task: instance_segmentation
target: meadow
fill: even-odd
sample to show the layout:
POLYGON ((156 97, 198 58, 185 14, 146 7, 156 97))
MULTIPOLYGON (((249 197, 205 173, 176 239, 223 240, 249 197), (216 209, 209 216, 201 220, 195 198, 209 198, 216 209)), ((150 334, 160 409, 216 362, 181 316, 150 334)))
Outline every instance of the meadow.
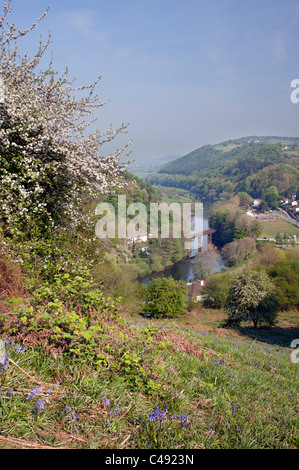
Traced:
POLYGON ((290 237, 293 238, 293 234, 294 235, 299 239, 299 228, 285 221, 281 220, 271 220, 273 221, 264 222, 260 222, 261 224, 262 230, 261 237, 274 238, 276 237, 277 233, 280 233, 282 237, 285 233, 290 237))
POLYGON ((294 449, 299 447, 298 403, 299 363, 290 360, 293 350, 290 346, 292 340, 299 338, 299 312, 280 313, 276 327, 255 329, 251 326, 234 329, 223 328, 224 312, 197 309, 175 320, 157 320, 144 318, 138 315, 121 318, 110 318, 100 344, 103 354, 96 371, 87 359, 70 357, 64 354, 46 352, 32 342, 26 346, 7 340, 5 346, 7 355, 1 370, 0 425, 0 448, 36 448, 162 449, 294 449))

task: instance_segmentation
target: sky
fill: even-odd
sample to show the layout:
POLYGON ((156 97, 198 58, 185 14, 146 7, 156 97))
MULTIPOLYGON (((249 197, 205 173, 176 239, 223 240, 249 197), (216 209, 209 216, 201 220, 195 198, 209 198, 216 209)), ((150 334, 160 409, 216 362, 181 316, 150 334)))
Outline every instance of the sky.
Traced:
POLYGON ((102 156, 132 140, 130 158, 136 160, 155 159, 170 155, 184 155, 203 145, 214 144, 230 139, 252 135, 299 136, 299 104, 291 101, 291 81, 299 78, 299 2, 294 0, 193 0, 49 0, 13 0, 11 18, 19 28, 24 28, 32 23, 49 7, 46 17, 30 34, 19 42, 20 53, 26 50, 32 55, 37 48, 40 35, 45 40, 51 31, 52 42, 46 54, 45 60, 53 58, 53 68, 61 74, 68 67, 70 78, 75 78, 77 86, 91 84, 100 74, 102 78, 96 91, 103 102, 111 102, 98 110, 96 126, 103 130, 111 124, 115 129, 123 123, 128 125, 127 134, 120 136, 100 151, 102 156))

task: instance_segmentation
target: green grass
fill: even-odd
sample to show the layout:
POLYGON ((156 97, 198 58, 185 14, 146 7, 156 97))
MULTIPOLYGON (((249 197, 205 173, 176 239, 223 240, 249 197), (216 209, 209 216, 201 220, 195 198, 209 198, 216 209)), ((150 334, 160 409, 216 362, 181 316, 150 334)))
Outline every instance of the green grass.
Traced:
POLYGON ((190 191, 179 188, 174 188, 170 187, 168 188, 160 186, 159 188, 161 197, 161 201, 169 204, 174 203, 191 203, 193 199, 190 196, 190 191))
POLYGON ((298 336, 299 312, 280 314, 277 328, 257 329, 246 327, 235 330, 221 328, 224 317, 219 311, 201 311, 177 320, 151 320, 138 317, 127 317, 121 321, 121 337, 116 323, 108 342, 109 362, 95 371, 88 361, 45 352, 40 348, 28 346, 23 353, 15 352, 15 345, 8 351, 13 362, 9 362, 6 372, 1 375, 0 416, 0 444, 3 448, 22 447, 45 447, 135 449, 259 448, 299 448, 298 415, 298 364, 290 362, 290 341, 298 336), (36 409, 37 399, 42 400, 43 408, 36 409), (30 397, 30 391, 37 386, 37 394, 30 397), (145 376, 140 367, 147 373, 147 381, 145 376), (125 352, 128 360, 124 361, 125 352))
POLYGON ((277 233, 279 233, 283 236, 286 232, 287 236, 293 237, 294 234, 298 239, 299 237, 299 228, 285 221, 279 220, 272 220, 274 221, 265 222, 261 222, 262 230, 261 237, 274 238, 276 237, 277 233))

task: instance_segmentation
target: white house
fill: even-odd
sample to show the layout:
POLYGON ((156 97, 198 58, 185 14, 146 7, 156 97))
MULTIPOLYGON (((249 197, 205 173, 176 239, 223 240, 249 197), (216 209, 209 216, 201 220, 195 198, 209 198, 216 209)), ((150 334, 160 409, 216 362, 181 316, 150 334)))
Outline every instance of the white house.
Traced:
POLYGON ((143 235, 145 236, 131 237, 126 237, 126 243, 131 244, 138 242, 146 242, 148 238, 147 235, 143 235))

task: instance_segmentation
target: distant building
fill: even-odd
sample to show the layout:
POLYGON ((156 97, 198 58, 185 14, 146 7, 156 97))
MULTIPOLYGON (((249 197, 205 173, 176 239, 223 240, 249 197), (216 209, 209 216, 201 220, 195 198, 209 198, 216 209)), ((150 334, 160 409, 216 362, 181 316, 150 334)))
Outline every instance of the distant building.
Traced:
POLYGON ((127 237, 125 240, 127 244, 131 244, 139 242, 146 242, 148 238, 146 234, 145 236, 131 237, 127 237))
POLYGON ((199 280, 193 283, 187 283, 188 293, 189 297, 193 298, 194 301, 199 301, 203 299, 203 295, 202 290, 204 286, 204 282, 203 280, 199 280))

